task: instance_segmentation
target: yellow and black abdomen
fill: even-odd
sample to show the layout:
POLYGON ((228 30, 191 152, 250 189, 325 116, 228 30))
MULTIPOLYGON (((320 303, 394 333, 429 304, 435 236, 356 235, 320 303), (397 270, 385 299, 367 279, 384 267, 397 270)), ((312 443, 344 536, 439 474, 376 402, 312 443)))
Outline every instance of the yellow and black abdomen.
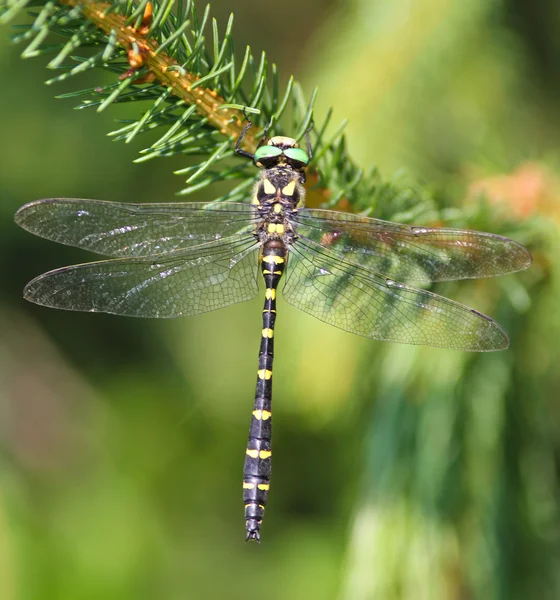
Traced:
POLYGON ((279 282, 285 268, 287 256, 287 247, 281 240, 273 239, 265 242, 263 246, 261 268, 265 283, 265 298, 262 323, 262 334, 259 355, 255 398, 245 459, 243 481, 243 493, 247 534, 245 538, 259 541, 260 535, 259 530, 268 496, 271 469, 272 375, 274 348, 274 330, 276 318, 276 295, 279 282))

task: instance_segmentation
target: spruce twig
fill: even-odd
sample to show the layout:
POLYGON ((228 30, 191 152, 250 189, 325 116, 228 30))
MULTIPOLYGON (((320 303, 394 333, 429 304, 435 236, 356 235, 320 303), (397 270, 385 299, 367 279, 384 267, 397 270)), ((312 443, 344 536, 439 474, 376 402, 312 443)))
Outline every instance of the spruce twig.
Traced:
POLYGON ((277 67, 269 63, 264 52, 257 59, 248 46, 240 62, 236 57, 232 35, 233 15, 229 18, 222 36, 216 19, 211 19, 209 5, 200 16, 192 1, 153 0, 102 2, 95 0, 0 0, 0 22, 15 21, 26 9, 34 18, 32 25, 20 26, 14 40, 28 44, 21 56, 54 55, 47 67, 61 72, 46 82, 50 84, 76 76, 90 69, 102 69, 112 74, 113 82, 107 85, 61 94, 61 98, 81 98, 78 108, 94 108, 100 112, 115 103, 150 102, 147 109, 109 134, 115 140, 131 141, 143 133, 161 130, 161 135, 141 152, 137 162, 178 154, 198 157, 200 162, 175 172, 187 176, 187 186, 179 193, 188 195, 220 180, 237 181, 233 189, 220 199, 245 200, 255 170, 247 163, 231 165, 233 142, 239 135, 245 121, 241 110, 246 106, 256 124, 244 139, 244 148, 253 152, 259 140, 258 129, 269 123, 274 134, 301 137, 315 118, 312 136, 314 155, 309 181, 311 204, 371 212, 388 218, 392 212, 404 213, 419 202, 430 216, 434 209, 432 201, 397 181, 383 183, 375 168, 365 174, 351 159, 347 152, 344 131, 345 122, 330 132, 331 110, 320 123, 313 114, 316 90, 307 101, 300 85, 290 76, 284 90, 280 88, 277 67), (290 123, 286 132, 284 123, 290 123))

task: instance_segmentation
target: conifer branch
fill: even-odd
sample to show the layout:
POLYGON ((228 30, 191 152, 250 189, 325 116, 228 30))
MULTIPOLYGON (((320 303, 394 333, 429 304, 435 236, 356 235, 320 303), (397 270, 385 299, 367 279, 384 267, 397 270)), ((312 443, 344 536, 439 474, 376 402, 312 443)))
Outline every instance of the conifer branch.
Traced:
MULTIPOLYGON (((240 135, 243 125, 240 117, 232 121, 230 108, 223 108, 221 114, 218 109, 226 103, 225 99, 220 96, 215 89, 203 87, 201 78, 186 71, 174 58, 163 52, 182 32, 180 28, 163 44, 159 45, 156 41, 147 37, 153 21, 152 3, 146 3, 142 20, 137 28, 124 15, 115 13, 110 3, 91 0, 61 0, 61 4, 81 8, 84 17, 109 36, 113 35, 114 42, 126 51, 131 68, 130 72, 126 73, 127 77, 133 77, 136 70, 143 66, 147 68, 150 76, 142 81, 158 80, 161 85, 171 88, 172 94, 183 100, 186 104, 195 106, 198 113, 205 118, 224 135, 236 138, 240 135)), ((248 150, 253 151, 257 142, 249 132, 245 138, 248 150)), ((217 76, 216 72, 211 75, 217 76)))
POLYGON ((31 25, 19 26, 13 40, 27 43, 22 57, 55 54, 48 66, 61 72, 46 82, 52 84, 78 75, 90 69, 102 69, 112 74, 113 82, 103 86, 69 92, 59 98, 82 98, 78 108, 96 108, 99 112, 114 103, 150 102, 138 117, 124 122, 110 134, 114 140, 129 142, 144 133, 162 130, 162 135, 141 152, 137 162, 178 154, 198 157, 198 162, 175 172, 186 177, 186 186, 179 194, 190 194, 216 182, 227 180, 236 182, 232 190, 217 200, 245 201, 255 176, 255 169, 246 161, 234 161, 233 140, 237 138, 244 124, 243 110, 246 106, 255 124, 244 140, 244 149, 253 152, 259 139, 259 129, 268 123, 272 134, 301 138, 314 120, 311 132, 314 154, 308 178, 308 203, 315 206, 336 207, 392 219, 397 214, 406 220, 412 217, 425 223, 439 217, 433 199, 399 179, 383 182, 375 168, 365 174, 348 155, 344 133, 345 122, 333 129, 331 125, 332 110, 320 123, 313 114, 317 90, 307 99, 298 83, 291 76, 284 90, 280 89, 277 67, 269 63, 264 52, 256 59, 248 46, 241 61, 237 60, 232 37, 233 14, 220 38, 218 23, 210 19, 210 6, 199 16, 192 0, 119 0, 112 2, 93 0, 0 0, 0 22, 14 21, 24 8, 35 18, 31 25))

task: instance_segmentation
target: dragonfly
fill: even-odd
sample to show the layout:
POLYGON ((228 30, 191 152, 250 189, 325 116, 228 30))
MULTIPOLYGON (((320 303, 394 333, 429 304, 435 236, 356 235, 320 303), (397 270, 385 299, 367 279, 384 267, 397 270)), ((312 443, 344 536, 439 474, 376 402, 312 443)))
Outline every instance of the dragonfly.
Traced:
POLYGON ((264 302, 255 396, 243 473, 243 493, 246 539, 260 541, 260 530, 270 490, 272 414, 272 380, 278 287, 284 277, 282 296, 288 303, 332 326, 371 339, 476 352, 501 350, 509 347, 508 335, 496 321, 478 311, 423 289, 412 288, 405 281, 424 283, 496 276, 527 269, 532 255, 520 244, 501 235, 467 230, 404 225, 360 215, 305 206, 305 173, 312 159, 311 142, 306 132, 307 150, 301 149, 295 139, 283 136, 267 137, 266 132, 253 155, 240 146, 251 124, 249 118, 235 145, 235 152, 254 163, 258 170, 251 202, 198 202, 134 204, 71 198, 50 198, 32 202, 19 209, 14 219, 23 228, 45 239, 95 252, 110 259, 55 269, 33 279, 25 288, 24 297, 31 302, 58 309, 107 313, 133 317, 167 318, 196 315, 252 299, 258 294, 259 270, 264 282, 264 302))

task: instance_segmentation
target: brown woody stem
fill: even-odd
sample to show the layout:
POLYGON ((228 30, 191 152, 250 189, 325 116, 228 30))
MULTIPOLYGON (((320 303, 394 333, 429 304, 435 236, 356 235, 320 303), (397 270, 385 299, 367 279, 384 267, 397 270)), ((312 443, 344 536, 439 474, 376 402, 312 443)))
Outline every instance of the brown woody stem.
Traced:
MULTIPOLYGON (((143 65, 148 69, 152 79, 159 81, 164 86, 172 86, 174 95, 184 100, 187 105, 197 105, 197 112, 224 135, 236 139, 241 133, 243 126, 242 117, 237 115, 238 111, 225 108, 218 111, 220 105, 225 104, 225 100, 212 89, 201 87, 193 87, 199 77, 184 71, 176 60, 164 52, 156 53, 158 46, 157 42, 147 38, 145 34, 149 32, 144 22, 151 20, 145 18, 142 25, 138 30, 126 23, 127 18, 123 15, 112 12, 110 3, 91 0, 60 0, 63 4, 81 7, 85 17, 108 35, 114 31, 118 44, 127 51, 131 67, 136 68, 143 65), (237 118, 232 121, 232 115, 237 118)), ((244 139, 247 150, 252 152, 256 147, 255 137, 248 133, 244 139)))

